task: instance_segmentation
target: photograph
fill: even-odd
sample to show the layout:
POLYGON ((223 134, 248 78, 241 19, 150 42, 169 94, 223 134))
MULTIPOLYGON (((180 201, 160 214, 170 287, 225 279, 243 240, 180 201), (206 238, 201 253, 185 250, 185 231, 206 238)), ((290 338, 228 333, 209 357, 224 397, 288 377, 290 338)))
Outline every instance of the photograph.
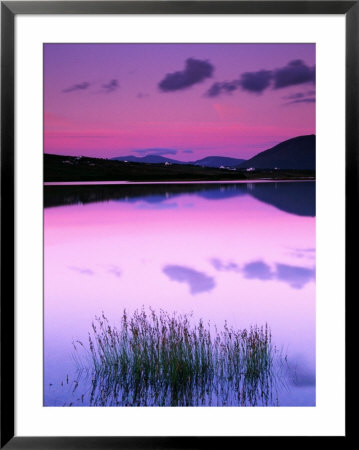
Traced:
POLYGON ((57 43, 43 43, 43 352, 43 407, 316 407, 316 43, 57 43))

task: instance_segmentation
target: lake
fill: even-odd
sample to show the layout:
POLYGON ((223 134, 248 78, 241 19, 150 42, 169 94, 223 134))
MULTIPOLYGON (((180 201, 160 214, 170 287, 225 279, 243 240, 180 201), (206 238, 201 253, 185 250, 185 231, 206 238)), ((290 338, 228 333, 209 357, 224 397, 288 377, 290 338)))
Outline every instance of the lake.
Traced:
POLYGON ((238 183, 53 185, 44 187, 44 406, 130 405, 115 399, 107 380, 96 380, 91 372, 80 371, 74 359, 73 341, 80 341, 87 345, 93 319, 104 312, 110 323, 119 326, 124 309, 130 314, 141 308, 180 314, 192 314, 191 320, 214 324, 220 329, 226 322, 235 329, 248 329, 252 326, 269 326, 273 343, 281 354, 281 368, 267 386, 267 396, 241 402, 228 388, 225 394, 206 392, 194 397, 192 406, 204 405, 261 406, 315 406, 315 182, 295 182, 238 183))

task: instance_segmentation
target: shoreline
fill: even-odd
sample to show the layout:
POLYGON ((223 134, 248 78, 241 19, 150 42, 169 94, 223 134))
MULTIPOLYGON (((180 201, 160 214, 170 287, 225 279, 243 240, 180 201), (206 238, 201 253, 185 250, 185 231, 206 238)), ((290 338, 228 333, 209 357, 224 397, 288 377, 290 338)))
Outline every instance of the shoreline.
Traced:
POLYGON ((104 180, 104 181, 49 181, 43 182, 43 186, 58 186, 95 185, 146 185, 169 184, 239 184, 262 183, 279 183, 302 182, 315 182, 317 178, 295 178, 285 179, 263 178, 262 179, 232 180, 210 180, 206 181, 200 180, 185 181, 181 180, 175 181, 118 181, 115 180, 111 181, 104 180))

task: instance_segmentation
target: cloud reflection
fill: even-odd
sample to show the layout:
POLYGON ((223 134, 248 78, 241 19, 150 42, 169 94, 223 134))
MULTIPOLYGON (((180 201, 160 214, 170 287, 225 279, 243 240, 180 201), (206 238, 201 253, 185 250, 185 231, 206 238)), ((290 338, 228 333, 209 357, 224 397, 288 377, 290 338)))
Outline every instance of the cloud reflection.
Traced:
POLYGON ((290 285, 292 288, 299 289, 303 288, 307 283, 315 279, 315 269, 278 263, 276 263, 276 269, 272 270, 270 266, 264 262, 259 260, 245 264, 242 269, 242 272, 245 278, 250 279, 258 279, 264 281, 273 279, 284 282, 290 285))
POLYGON ((122 272, 121 271, 117 266, 113 265, 108 268, 108 273, 112 274, 117 277, 120 278, 122 276, 122 272))
POLYGON ((296 289, 300 289, 311 280, 315 279, 315 269, 311 269, 302 267, 294 266, 283 264, 276 264, 276 271, 275 275, 278 280, 288 283, 291 287, 296 289))
POLYGON ((291 255, 296 257, 298 258, 315 259, 315 255, 316 249, 314 248, 302 248, 304 249, 298 248, 294 248, 291 254, 291 255))
POLYGON ((240 271, 240 267, 235 263, 232 262, 224 263, 219 259, 217 258, 212 258, 211 261, 212 266, 217 270, 220 271, 232 271, 236 272, 240 271))
POLYGON ((262 261, 255 261, 245 264, 242 269, 245 278, 252 279, 269 280, 273 278, 275 274, 271 272, 271 267, 262 261))
POLYGON ((212 290, 215 286, 215 282, 213 277, 207 276, 205 273, 197 271, 189 267, 177 265, 167 265, 163 268, 163 272, 168 276, 170 280, 188 284, 190 289, 190 293, 194 295, 195 294, 212 290))
POLYGON ((144 203, 137 206, 136 209, 143 210, 163 210, 174 209, 178 208, 178 204, 175 202, 171 203, 164 203, 148 204, 144 203))
POLYGON ((69 269, 84 275, 88 275, 91 276, 95 274, 96 273, 92 270, 87 268, 83 268, 74 266, 68 266, 69 269))
MULTIPOLYGON (((253 261, 245 264, 241 267, 237 264, 233 262, 225 263, 218 258, 212 258, 211 261, 212 266, 218 271, 226 271, 241 272, 246 279, 255 279, 263 281, 275 280, 287 283, 291 287, 295 289, 301 289, 309 282, 315 279, 315 268, 309 268, 279 263, 275 263, 275 269, 272 269, 270 265, 261 260, 253 261)), ((305 249, 304 251, 311 253, 314 249, 305 249)))

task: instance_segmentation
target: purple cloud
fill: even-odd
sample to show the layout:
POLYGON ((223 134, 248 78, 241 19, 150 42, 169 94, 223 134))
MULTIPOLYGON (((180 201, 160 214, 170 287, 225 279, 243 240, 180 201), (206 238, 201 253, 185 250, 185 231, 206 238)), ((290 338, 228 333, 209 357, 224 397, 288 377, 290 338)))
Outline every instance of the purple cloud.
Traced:
POLYGON ((261 93, 269 87, 271 81, 273 76, 271 71, 263 70, 256 72, 247 72, 242 74, 240 80, 240 84, 243 90, 256 93, 261 93))
POLYGON ((119 84, 117 80, 115 79, 114 79, 109 82, 110 83, 104 84, 103 83, 102 87, 106 92, 107 93, 111 93, 115 91, 119 88, 119 84))
POLYGON ((306 92, 300 92, 292 94, 282 98, 284 99, 291 100, 288 102, 284 104, 288 105, 302 103, 315 103, 316 99, 315 98, 315 91, 310 91, 306 92))
POLYGON ((316 101, 316 99, 314 98, 303 98, 305 99, 301 99, 295 100, 294 101, 287 103, 290 104, 307 103, 315 103, 316 101))
POLYGON ((206 61, 199 60, 192 58, 187 58, 185 68, 184 70, 168 74, 165 77, 158 85, 160 90, 164 92, 169 92, 186 89, 194 85, 195 84, 199 83, 212 76, 214 69, 213 65, 206 61))
POLYGON ((227 93, 229 94, 237 90, 240 85, 240 81, 238 80, 232 80, 234 81, 217 82, 212 85, 208 90, 206 94, 206 96, 211 97, 215 97, 221 94, 222 93, 227 93))
POLYGON ((177 150, 173 149, 152 148, 147 149, 138 149, 130 151, 133 153, 136 153, 142 155, 175 155, 177 154, 177 150))
MULTIPOLYGON (((255 72, 244 72, 239 78, 232 81, 216 82, 208 89, 205 95, 208 97, 216 97, 224 93, 231 93, 240 88, 248 92, 260 94, 273 85, 273 89, 279 89, 291 86, 307 83, 315 83, 315 66, 311 67, 307 66, 302 60, 294 60, 289 62, 286 66, 273 70, 262 70, 255 72)), ((306 95, 311 96, 315 94, 315 91, 309 91, 306 95)), ((313 102, 313 100, 307 100, 304 102, 313 102)))
POLYGON ((76 84, 62 91, 63 93, 67 93, 77 91, 82 91, 87 89, 90 87, 90 83, 86 82, 82 82, 78 84, 76 84))
POLYGON ((278 89, 310 82, 315 84, 315 67, 310 67, 305 64, 302 60, 293 60, 287 64, 287 66, 277 69, 273 73, 274 85, 274 89, 278 89))

